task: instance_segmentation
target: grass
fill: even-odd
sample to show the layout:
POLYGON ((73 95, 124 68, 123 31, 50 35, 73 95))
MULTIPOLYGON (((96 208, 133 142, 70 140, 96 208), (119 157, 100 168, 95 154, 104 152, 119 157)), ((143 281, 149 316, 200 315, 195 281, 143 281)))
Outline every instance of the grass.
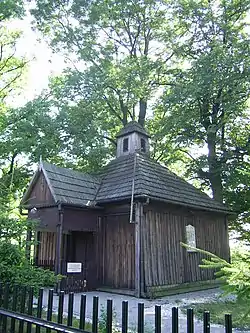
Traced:
MULTIPOLYGON (((77 328, 79 328, 79 319, 73 316, 72 327, 77 328)), ((91 323, 87 322, 85 322, 85 329, 83 330, 91 332, 92 331, 92 327, 91 323)), ((9 317, 7 320, 7 332, 5 333, 12 333, 14 332, 10 332, 11 319, 9 317)), ((20 321, 16 320, 15 329, 15 333, 19 332, 19 322, 20 321)), ((52 316, 52 322, 57 323, 57 315, 53 313, 52 316)), ((67 317, 63 317, 63 322, 62 324, 67 326, 67 317)), ((42 319, 46 319, 47 314, 44 310, 42 313, 42 319)), ((31 332, 34 333, 36 332, 36 328, 35 325, 32 325, 32 329, 31 332)), ((41 327, 40 330, 41 333, 46 333, 46 329, 41 327)), ((24 332, 26 332, 26 328, 27 324, 25 322, 24 324, 24 332)), ((34 317, 36 317, 35 312, 36 314, 36 309, 34 309, 34 317)), ((51 332, 54 332, 54 330, 51 330, 51 332)), ((0 331, 1 333, 1 329, 0 331)))
POLYGON ((188 308, 193 308, 195 314, 197 318, 203 320, 203 311, 209 311, 210 313, 211 323, 219 324, 224 326, 225 320, 225 314, 232 314, 232 319, 233 327, 243 330, 250 330, 250 315, 245 316, 246 312, 248 309, 245 303, 243 303, 232 301, 217 301, 219 302, 203 303, 198 303, 190 304, 187 306, 181 308, 183 312, 188 308))

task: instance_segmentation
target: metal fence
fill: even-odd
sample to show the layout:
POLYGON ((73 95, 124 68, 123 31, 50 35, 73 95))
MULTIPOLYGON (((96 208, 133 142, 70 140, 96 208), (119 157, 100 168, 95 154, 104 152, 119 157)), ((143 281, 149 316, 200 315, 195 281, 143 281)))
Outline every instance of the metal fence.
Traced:
MULTIPOLYGON (((16 286, 11 291, 9 285, 0 285, 0 332, 5 333, 44 333, 58 332, 73 333, 79 332, 106 333, 112 333, 114 328, 113 321, 113 304, 112 300, 107 300, 105 318, 105 326, 100 327, 98 320, 99 298, 94 295, 92 306, 92 317, 91 322, 86 322, 86 295, 81 295, 80 310, 80 317, 75 321, 73 315, 74 311, 74 293, 69 293, 67 309, 64 309, 64 293, 60 291, 57 310, 53 309, 54 290, 49 290, 48 301, 45 312, 43 308, 43 303, 44 289, 39 290, 36 309, 34 306, 34 292, 33 288, 29 288, 16 286), (66 312, 67 314, 66 318, 62 315, 66 312)), ((122 301, 122 319, 120 328, 116 328, 116 332, 129 333, 128 318, 128 301, 122 301)), ((136 333, 144 333, 145 328, 144 321, 144 303, 139 303, 137 313, 138 319, 136 333)), ((162 333, 162 319, 161 306, 155 305, 155 326, 151 333, 162 333)), ((193 309, 188 309, 186 319, 186 329, 187 333, 194 333, 194 314, 193 309)), ((174 307, 172 310, 172 333, 179 333, 179 323, 178 308, 174 307)), ((203 319, 203 333, 210 333, 210 316, 209 312, 204 312, 203 319)), ((225 317, 225 333, 232 333, 232 316, 227 314, 225 317)))

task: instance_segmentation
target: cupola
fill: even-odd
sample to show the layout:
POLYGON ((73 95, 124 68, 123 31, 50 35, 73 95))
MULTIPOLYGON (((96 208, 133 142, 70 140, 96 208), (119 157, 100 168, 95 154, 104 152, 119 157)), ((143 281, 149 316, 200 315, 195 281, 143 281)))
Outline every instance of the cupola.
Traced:
POLYGON ((134 121, 128 123, 125 127, 121 129, 117 136, 117 157, 130 154, 136 152, 136 151, 140 151, 144 153, 149 153, 149 136, 143 127, 138 123, 134 121))

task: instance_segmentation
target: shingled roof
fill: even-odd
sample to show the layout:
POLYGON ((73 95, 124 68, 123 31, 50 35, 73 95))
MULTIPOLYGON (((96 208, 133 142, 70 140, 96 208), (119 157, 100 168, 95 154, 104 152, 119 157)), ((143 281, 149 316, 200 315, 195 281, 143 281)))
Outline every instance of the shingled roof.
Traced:
POLYGON ((216 201, 167 169, 167 168, 154 161, 144 154, 139 153, 119 157, 111 162, 103 169, 101 185, 95 200, 99 203, 114 201, 131 198, 133 176, 134 178, 134 197, 148 197, 160 201, 187 206, 204 210, 226 212, 230 211, 224 205, 216 201))
POLYGON ((123 136, 127 135, 134 132, 140 133, 148 137, 150 137, 146 131, 139 123, 135 121, 132 121, 130 122, 118 132, 117 137, 117 138, 123 136))
POLYGON ((23 198, 21 204, 26 202, 29 196, 29 194, 40 172, 43 172, 53 197, 56 203, 69 204, 80 206, 86 206, 90 204, 95 198, 97 192, 100 186, 101 180, 91 175, 65 168, 60 167, 50 164, 46 162, 42 162, 40 165, 38 170, 23 198))
MULTIPOLYGON (((207 195, 199 190, 170 171, 165 167, 154 161, 144 154, 140 154, 136 153, 116 158, 104 167, 98 176, 94 176, 80 172, 60 167, 43 162, 40 168, 44 173, 56 203, 69 204, 81 206, 101 205, 105 203, 124 200, 126 199, 131 200, 132 184, 134 178, 134 198, 149 198, 154 200, 186 206, 204 210, 228 213, 229 211, 224 205, 212 199, 207 195)), ((22 201, 24 202, 28 197, 29 191, 31 184, 22 201)))

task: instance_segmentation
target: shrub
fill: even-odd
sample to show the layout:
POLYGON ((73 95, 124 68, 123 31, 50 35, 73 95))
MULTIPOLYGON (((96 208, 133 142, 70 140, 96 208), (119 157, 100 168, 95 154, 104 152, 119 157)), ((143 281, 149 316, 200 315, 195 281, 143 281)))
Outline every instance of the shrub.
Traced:
MULTIPOLYGON (((224 291, 224 295, 234 295, 239 302, 244 302, 246 308, 246 312, 245 316, 250 315, 250 252, 245 250, 237 250, 233 252, 232 259, 231 263, 207 251, 200 249, 195 249, 209 258, 207 259, 202 259, 203 264, 198 266, 205 269, 216 269, 215 276, 223 282, 222 288, 224 291)), ((192 248, 185 244, 181 243, 181 245, 187 248, 192 248)))
POLYGON ((61 276, 56 276, 53 272, 39 268, 34 267, 29 263, 25 257, 24 252, 16 245, 9 242, 0 242, 0 281, 3 283, 9 283, 11 290, 15 284, 29 287, 33 287, 36 295, 40 287, 52 287, 60 280, 61 276))

